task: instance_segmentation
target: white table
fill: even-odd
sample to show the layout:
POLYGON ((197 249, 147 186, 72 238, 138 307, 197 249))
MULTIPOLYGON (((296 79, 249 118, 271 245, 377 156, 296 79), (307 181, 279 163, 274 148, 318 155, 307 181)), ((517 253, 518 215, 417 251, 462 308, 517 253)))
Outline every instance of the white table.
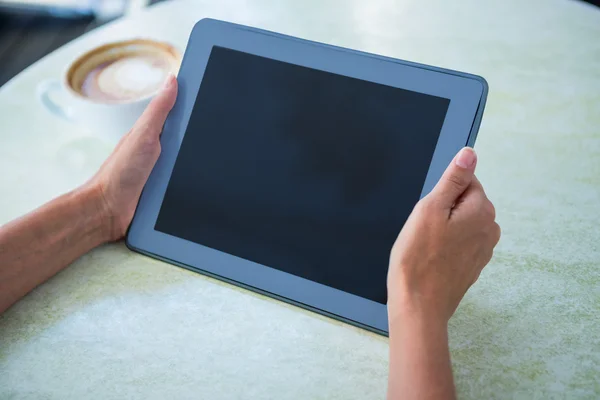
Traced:
MULTIPOLYGON (((310 39, 483 75, 490 82, 490 96, 476 147, 480 156, 478 174, 496 205, 504 235, 495 256, 450 323, 451 347, 458 390, 461 398, 600 398, 600 39, 600 9, 568 0, 445 1, 399 0, 357 1, 192 0, 165 3, 93 32, 56 51, 16 77, 0 90, 0 224, 5 222, 84 182, 108 155, 112 145, 78 127, 52 117, 35 100, 35 87, 41 80, 59 75, 66 64, 81 52, 105 41, 143 35, 169 41, 184 49, 193 22, 206 15, 310 39)), ((128 251, 122 243, 95 249, 0 316, 0 399, 73 399, 381 399, 385 397, 388 339, 128 251)))

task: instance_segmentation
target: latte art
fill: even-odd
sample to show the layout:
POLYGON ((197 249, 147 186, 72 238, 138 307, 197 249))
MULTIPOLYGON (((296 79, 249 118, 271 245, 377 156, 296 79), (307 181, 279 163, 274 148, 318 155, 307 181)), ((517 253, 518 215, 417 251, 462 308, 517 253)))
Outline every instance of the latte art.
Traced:
POLYGON ((106 45, 93 50, 80 58, 70 69, 68 73, 68 82, 72 89, 80 95, 95 102, 106 103, 126 103, 149 97, 158 91, 169 74, 177 72, 180 60, 179 53, 169 45, 148 40, 140 39, 106 45))
POLYGON ((87 74, 80 90, 84 96, 100 100, 117 101, 125 101, 147 96, 157 91, 163 83, 171 69, 170 63, 160 57, 144 56, 130 56, 101 64, 87 74))

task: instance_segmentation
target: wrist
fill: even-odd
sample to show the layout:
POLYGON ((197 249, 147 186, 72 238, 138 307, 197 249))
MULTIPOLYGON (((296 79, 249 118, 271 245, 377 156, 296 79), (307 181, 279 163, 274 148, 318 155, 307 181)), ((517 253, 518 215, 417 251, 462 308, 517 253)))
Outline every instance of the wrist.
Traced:
POLYGON ((422 308, 418 303, 411 303, 410 301, 401 305, 395 302, 389 303, 389 327, 390 375, 395 377, 389 380, 388 398, 400 398, 455 399, 449 349, 447 320, 422 308))
POLYGON ((442 331, 447 332, 448 320, 442 312, 436 311, 436 307, 428 306, 426 303, 418 294, 411 294, 407 291, 396 291, 394 296, 390 295, 388 299, 388 319, 390 334, 395 331, 408 327, 427 327, 431 330, 442 331))
POLYGON ((73 191, 77 203, 82 207, 82 211, 90 232, 93 232, 98 245, 112 241, 112 228, 111 217, 108 209, 101 189, 98 185, 90 184, 86 184, 73 191))

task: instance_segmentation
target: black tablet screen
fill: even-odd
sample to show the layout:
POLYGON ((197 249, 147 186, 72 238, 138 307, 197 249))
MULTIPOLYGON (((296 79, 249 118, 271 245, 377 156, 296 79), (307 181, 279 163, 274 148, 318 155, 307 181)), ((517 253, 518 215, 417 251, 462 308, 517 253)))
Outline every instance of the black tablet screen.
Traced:
POLYGON ((221 47, 213 47, 195 104, 155 226, 156 230, 382 303, 386 303, 386 276, 390 249, 420 195, 450 100, 282 62, 221 47))

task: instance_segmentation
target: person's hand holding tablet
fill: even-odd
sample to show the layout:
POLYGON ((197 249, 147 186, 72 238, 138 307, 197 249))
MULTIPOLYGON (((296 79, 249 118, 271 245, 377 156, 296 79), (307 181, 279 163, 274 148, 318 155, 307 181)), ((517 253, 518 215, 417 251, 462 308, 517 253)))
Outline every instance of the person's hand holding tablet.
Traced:
POLYGON ((481 271, 491 259, 494 248, 500 238, 500 227, 495 221, 495 210, 474 173, 477 160, 475 152, 469 147, 459 152, 431 193, 419 201, 403 228, 391 251, 388 279, 388 307, 390 334, 390 354, 389 397, 407 399, 448 399, 454 392, 448 345, 447 324, 467 290, 478 278, 481 271))

